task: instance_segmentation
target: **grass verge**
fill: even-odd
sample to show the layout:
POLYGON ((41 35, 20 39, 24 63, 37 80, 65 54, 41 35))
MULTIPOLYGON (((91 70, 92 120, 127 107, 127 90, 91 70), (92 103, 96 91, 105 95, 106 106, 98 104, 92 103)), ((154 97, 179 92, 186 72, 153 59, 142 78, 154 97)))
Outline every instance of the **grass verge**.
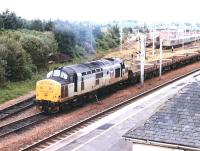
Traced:
POLYGON ((53 64, 49 66, 49 69, 41 71, 33 76, 32 77, 31 79, 23 81, 17 82, 9 82, 4 85, 6 86, 0 87, 0 104, 1 104, 7 101, 20 96, 25 94, 35 89, 35 85, 37 81, 43 79, 48 71, 51 70, 56 67, 62 66, 65 64, 53 64))

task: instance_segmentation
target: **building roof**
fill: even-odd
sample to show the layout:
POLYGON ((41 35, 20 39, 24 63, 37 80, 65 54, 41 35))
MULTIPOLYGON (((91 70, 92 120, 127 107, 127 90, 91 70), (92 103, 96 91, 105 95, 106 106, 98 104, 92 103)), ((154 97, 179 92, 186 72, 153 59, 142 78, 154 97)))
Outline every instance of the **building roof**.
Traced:
POLYGON ((193 148, 200 149, 200 81, 191 83, 185 87, 177 94, 172 98, 157 112, 152 116, 141 126, 135 129, 128 131, 123 137, 130 139, 134 142, 153 142, 176 145, 184 147, 189 147, 193 148))

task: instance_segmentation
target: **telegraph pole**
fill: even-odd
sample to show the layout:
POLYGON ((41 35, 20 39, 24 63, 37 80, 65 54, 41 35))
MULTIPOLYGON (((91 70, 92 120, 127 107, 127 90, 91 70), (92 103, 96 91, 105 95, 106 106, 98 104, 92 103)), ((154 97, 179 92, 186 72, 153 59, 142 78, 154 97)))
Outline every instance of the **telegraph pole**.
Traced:
POLYGON ((196 26, 196 22, 195 24, 195 30, 193 31, 195 34, 194 33, 195 37, 195 45, 196 43, 196 39, 197 41, 196 35, 197 37, 196 26))
POLYGON ((90 42, 92 50, 93 50, 93 30, 92 21, 90 24, 90 42))
POLYGON ((183 41, 182 46, 184 50, 185 37, 185 23, 183 26, 184 30, 183 28, 183 41))
POLYGON ((123 35, 123 31, 122 22, 121 20, 120 29, 120 51, 122 51, 122 45, 123 35))
POLYGON ((140 44, 141 48, 140 46, 141 50, 140 61, 140 68, 141 72, 140 76, 141 86, 144 86, 144 70, 145 56, 145 45, 144 47, 145 43, 144 45, 145 39, 144 41, 144 36, 141 36, 140 44))
POLYGON ((162 50, 163 52, 162 47, 162 39, 160 39, 160 65, 159 76, 161 80, 162 72, 162 50))
POLYGON ((155 51, 155 27, 153 27, 153 45, 152 54, 154 57, 155 51))
POLYGON ((137 45, 137 51, 138 49, 137 57, 138 61, 140 59, 139 55, 140 56, 139 52, 141 48, 141 41, 139 32, 138 30, 137 37, 138 38, 137 45))

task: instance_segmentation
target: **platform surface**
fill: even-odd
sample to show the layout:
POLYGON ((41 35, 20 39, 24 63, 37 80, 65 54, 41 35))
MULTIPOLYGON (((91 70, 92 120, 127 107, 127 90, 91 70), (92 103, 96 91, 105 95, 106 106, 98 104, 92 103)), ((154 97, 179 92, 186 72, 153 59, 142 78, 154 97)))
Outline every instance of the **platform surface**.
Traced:
POLYGON ((171 144, 176 145, 183 149, 187 147, 193 148, 200 149, 200 77, 196 77, 193 81, 186 86, 178 93, 174 97, 167 101, 163 108, 161 109, 148 119, 143 126, 138 127, 137 129, 133 129, 126 133, 124 137, 134 140, 135 143, 140 140, 148 142, 171 144))

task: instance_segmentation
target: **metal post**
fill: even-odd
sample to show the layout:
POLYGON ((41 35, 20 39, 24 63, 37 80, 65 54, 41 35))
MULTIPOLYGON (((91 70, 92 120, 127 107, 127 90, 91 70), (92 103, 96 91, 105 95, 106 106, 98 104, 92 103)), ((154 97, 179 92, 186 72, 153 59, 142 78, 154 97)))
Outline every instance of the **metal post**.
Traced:
POLYGON ((155 53, 155 29, 153 29, 153 46, 152 55, 156 54, 155 53))
POLYGON ((195 37, 195 45, 196 43, 197 38, 196 35, 197 37, 196 28, 196 22, 195 25, 195 30, 193 31, 195 34, 194 33, 195 37))
POLYGON ((162 39, 160 39, 160 65, 159 76, 161 79, 162 73, 162 39))
POLYGON ((183 41, 182 46, 184 50, 185 37, 185 23, 184 25, 183 29, 184 27, 183 32, 183 41))
POLYGON ((122 51, 122 45, 123 35, 123 31, 122 22, 121 20, 120 31, 120 51, 122 51))
POLYGON ((146 51, 145 51, 147 43, 147 36, 145 34, 144 39, 144 59, 145 57, 144 61, 146 58, 146 51))
POLYGON ((171 37, 170 38, 169 26, 167 27, 168 37, 169 41, 171 37))
POLYGON ((93 47, 93 30, 92 23, 90 23, 90 41, 91 49, 94 50, 93 47))
POLYGON ((140 63, 140 68, 141 72, 140 76, 141 86, 145 85, 144 84, 144 70, 145 56, 145 51, 144 44, 145 40, 144 42, 144 38, 142 35, 140 43, 141 48, 140 63))
POLYGON ((139 33, 138 31, 137 38, 138 36, 137 47, 138 52, 137 55, 137 60, 139 60, 139 54, 140 56, 139 52, 141 48, 141 46, 140 42, 141 42, 139 33))

